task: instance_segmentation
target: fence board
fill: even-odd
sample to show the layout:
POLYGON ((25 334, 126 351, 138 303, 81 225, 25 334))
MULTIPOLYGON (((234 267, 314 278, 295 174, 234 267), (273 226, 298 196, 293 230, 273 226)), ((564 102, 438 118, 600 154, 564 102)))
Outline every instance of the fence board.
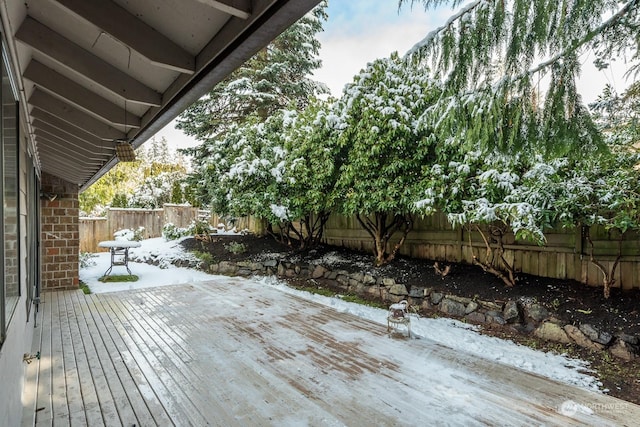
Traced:
POLYGON ((558 278, 563 279, 567 278, 567 265, 569 256, 565 253, 557 253, 556 256, 555 274, 554 277, 558 278))
MULTIPOLYGON (((584 238, 581 229, 565 229, 557 227, 546 231, 546 245, 539 246, 527 241, 514 241, 512 234, 504 236, 505 256, 512 262, 516 270, 528 274, 564 279, 575 280, 594 286, 601 286, 600 272, 588 260, 588 256, 582 254, 591 250, 584 238)), ((448 222, 445 215, 437 214, 423 218, 416 218, 413 231, 407 235, 406 246, 401 252, 415 257, 452 262, 472 263, 472 253, 481 258, 485 255, 484 241, 477 231, 470 232, 460 227, 454 229, 448 222), (469 249, 469 233, 473 248, 469 249)), ((362 231, 356 219, 333 215, 327 224, 324 241, 329 244, 344 245, 351 248, 358 248, 354 241, 363 240, 361 247, 371 250, 370 237, 362 231)), ((636 233, 628 233, 625 237, 622 247, 625 260, 616 273, 618 283, 624 288, 640 288, 640 236, 636 233)), ((614 236, 610 236, 607 231, 599 227, 592 227, 590 234, 594 243, 594 254, 600 262, 612 262, 618 254, 618 243, 614 236)))
MULTIPOLYGON (((202 216, 201 209, 189 206, 167 204, 161 209, 128 209, 116 208, 108 210, 106 218, 79 218, 80 252, 99 252, 108 250, 97 246, 100 241, 113 240, 115 232, 125 229, 137 230, 141 227, 145 228, 142 237, 146 239, 150 238, 161 237, 163 228, 166 223, 171 223, 180 228, 186 228, 195 220, 202 216)), ((234 225, 240 230, 245 229, 260 234, 265 230, 262 221, 252 217, 238 219, 234 225)), ((209 223, 215 227, 221 222, 219 217, 209 216, 209 223)))

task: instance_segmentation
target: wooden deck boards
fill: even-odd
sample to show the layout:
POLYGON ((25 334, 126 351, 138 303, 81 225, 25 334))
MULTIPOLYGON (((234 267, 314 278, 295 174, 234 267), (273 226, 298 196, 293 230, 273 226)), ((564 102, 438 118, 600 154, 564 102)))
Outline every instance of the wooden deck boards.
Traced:
POLYGON ((472 424, 512 424, 581 425, 585 420, 561 416, 556 409, 565 400, 592 402, 602 408, 615 407, 618 412, 606 412, 586 420, 602 425, 631 425, 640 415, 638 406, 554 382, 530 374, 457 353, 439 345, 418 340, 389 340, 385 333, 386 327, 270 289, 263 290, 240 279, 222 279, 208 283, 154 288, 106 294, 85 295, 79 291, 44 293, 33 350, 42 352, 36 379, 35 417, 26 415, 24 425, 155 426, 362 425, 425 425, 448 421, 447 413, 472 424), (466 390, 470 379, 476 383, 473 399, 484 403, 477 411, 458 390, 466 390), (414 348, 415 358, 399 361, 392 350, 395 345, 414 348), (443 368, 429 375, 416 368, 427 359, 443 368))

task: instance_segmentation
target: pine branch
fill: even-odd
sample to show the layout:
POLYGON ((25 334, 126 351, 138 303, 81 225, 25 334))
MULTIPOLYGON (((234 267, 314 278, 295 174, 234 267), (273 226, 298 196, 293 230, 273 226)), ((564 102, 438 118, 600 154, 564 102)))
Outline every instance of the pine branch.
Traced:
MULTIPOLYGON (((618 11, 600 25, 583 36, 579 39, 573 41, 570 45, 547 60, 540 63, 535 67, 511 77, 506 76, 494 85, 494 91, 503 86, 509 86, 518 81, 528 78, 533 75, 540 72, 564 58, 574 53, 581 47, 593 40, 594 38, 617 25, 629 25, 622 21, 624 17, 638 7, 640 0, 630 0, 618 11)), ((456 22, 461 22, 464 17, 474 12, 484 2, 481 0, 476 0, 464 7, 458 12, 450 17, 445 24, 432 31, 418 43, 408 50, 404 57, 406 59, 415 56, 420 56, 420 51, 428 48, 434 45, 437 36, 452 28, 456 22)), ((456 66, 456 69, 460 72, 465 71, 456 66)), ((484 60, 480 65, 487 65, 484 60)), ((476 61, 476 67, 480 64, 476 61)))
POLYGON ((448 29, 459 19, 466 14, 470 13, 481 4, 483 0, 475 0, 475 1, 464 7, 457 13, 453 15, 447 20, 445 24, 427 34, 427 36, 410 48, 404 56, 406 58, 413 56, 420 50, 432 44, 438 34, 448 29))
POLYGON ((598 27, 588 33, 580 39, 575 41, 566 49, 560 52, 549 59, 541 63, 537 66, 513 80, 518 80, 537 73, 551 65, 557 62, 561 59, 575 52, 575 51, 589 42, 598 35, 617 24, 626 14, 639 5, 640 0, 631 0, 621 9, 598 27))

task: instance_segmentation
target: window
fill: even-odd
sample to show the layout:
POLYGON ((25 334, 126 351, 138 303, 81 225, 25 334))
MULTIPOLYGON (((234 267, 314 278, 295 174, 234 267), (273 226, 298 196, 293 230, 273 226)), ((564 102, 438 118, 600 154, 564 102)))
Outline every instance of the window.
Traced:
POLYGON ((1 101, 0 116, 0 153, 2 208, 3 214, 1 228, 2 243, 0 247, 2 254, 2 268, 3 284, 0 293, 0 342, 4 340, 8 323, 10 322, 20 296, 19 240, 18 181, 18 126, 17 103, 6 61, 5 50, 3 49, 1 72, 0 97, 1 101))

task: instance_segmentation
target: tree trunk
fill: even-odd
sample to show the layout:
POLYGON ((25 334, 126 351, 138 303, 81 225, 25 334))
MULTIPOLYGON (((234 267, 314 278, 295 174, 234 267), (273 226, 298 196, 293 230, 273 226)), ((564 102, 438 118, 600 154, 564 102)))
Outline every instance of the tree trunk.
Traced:
POLYGON ((357 220, 372 238, 374 243, 373 253, 375 258, 374 262, 377 267, 388 263, 395 259, 398 251, 405 241, 408 234, 411 230, 413 226, 413 218, 409 215, 395 215, 391 218, 387 213, 377 212, 373 214, 373 219, 367 216, 356 215, 357 220), (395 233, 401 229, 403 234, 397 244, 396 243, 389 253, 386 250, 391 239, 395 233))
MULTIPOLYGON (((479 266, 486 272, 494 275, 503 281, 507 287, 512 287, 515 285, 517 279, 515 273, 515 269, 507 261, 504 257, 503 236, 504 232, 498 227, 490 227, 491 238, 487 238, 484 231, 477 225, 475 225, 476 230, 478 231, 483 239, 486 249, 485 261, 481 261, 474 254, 472 260, 473 264, 479 266), (495 242, 496 248, 492 248, 492 243, 490 239, 495 242)), ((469 241, 469 245, 472 255, 474 250, 471 245, 471 241, 469 241)))
POLYGON ((325 226, 329 218, 330 214, 329 212, 320 212, 314 216, 316 216, 312 223, 311 219, 312 219, 311 215, 308 215, 303 218, 302 222, 304 225, 306 233, 305 242, 305 246, 309 248, 317 246, 321 242, 324 231, 325 226))
POLYGON ((590 246, 590 262, 594 264, 601 273, 603 277, 603 295, 606 300, 610 297, 610 289, 616 284, 615 273, 622 256, 622 242, 624 238, 624 233, 620 233, 620 236, 618 240, 618 254, 615 261, 610 270, 607 270, 605 266, 594 258, 594 245, 590 235, 589 227, 586 227, 585 236, 590 246))

